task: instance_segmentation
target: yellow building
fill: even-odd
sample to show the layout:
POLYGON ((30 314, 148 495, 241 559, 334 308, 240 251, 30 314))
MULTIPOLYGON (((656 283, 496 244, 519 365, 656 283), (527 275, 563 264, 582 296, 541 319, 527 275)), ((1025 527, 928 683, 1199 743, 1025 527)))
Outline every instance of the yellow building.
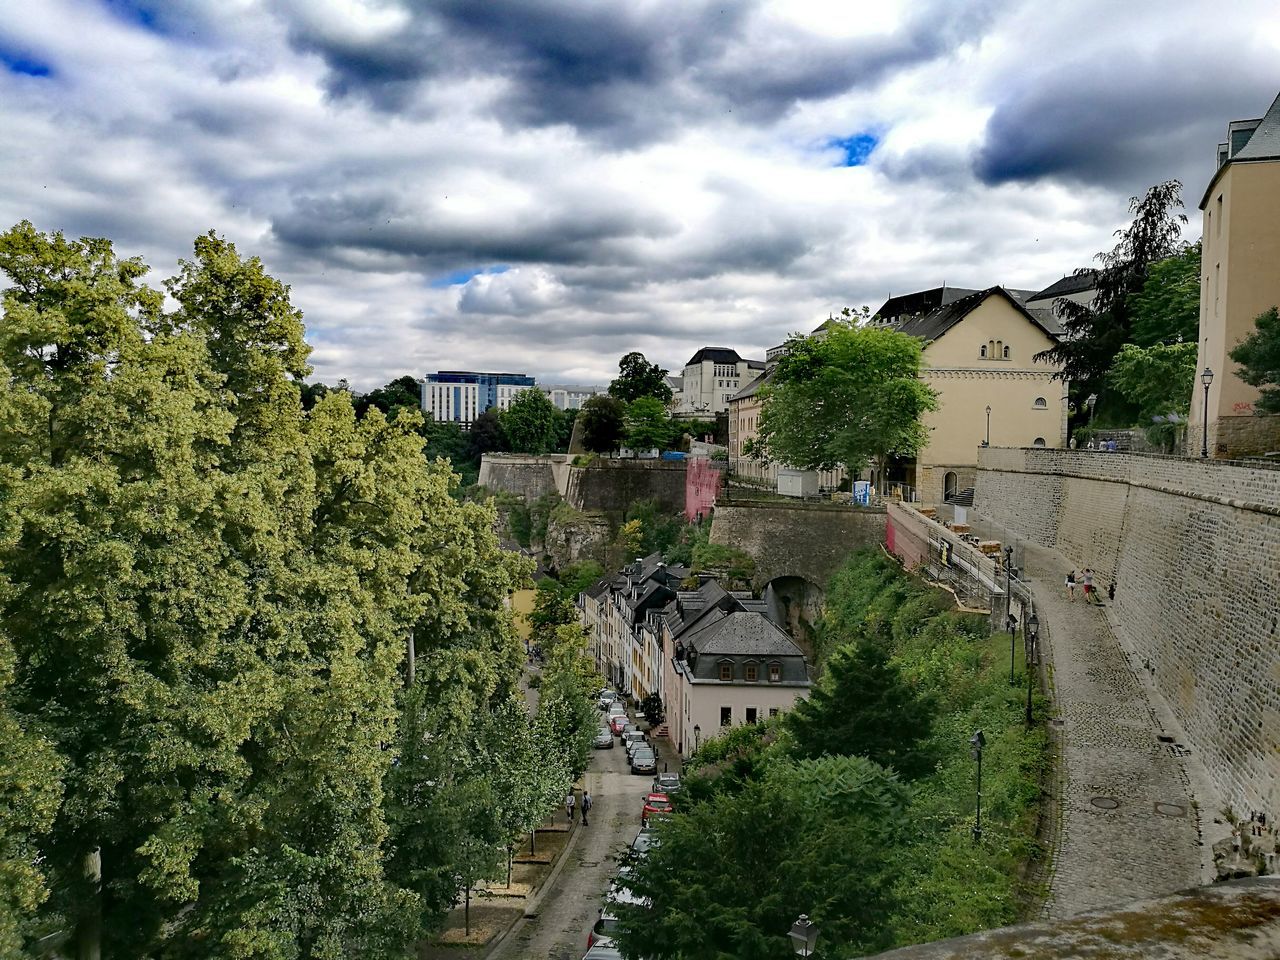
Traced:
POLYGON ((1029 310, 1006 289, 999 286, 971 293, 899 323, 897 330, 925 340, 923 378, 939 395, 939 408, 924 415, 930 439, 915 461, 898 465, 897 472, 889 472, 887 488, 896 480, 914 489, 920 501, 934 504, 975 485, 978 448, 982 445, 1059 448, 1065 446, 1067 425, 1067 382, 1054 379, 1061 367, 1034 359, 1034 355, 1055 345, 1061 332, 1048 310, 1029 310))
POLYGON ((1203 213, 1201 294, 1198 371, 1211 370, 1213 377, 1208 390, 1208 432, 1205 438, 1205 393, 1200 375, 1193 390, 1187 438, 1187 453, 1195 455, 1205 446, 1212 456, 1229 458, 1280 450, 1280 417, 1264 417, 1253 414, 1259 391, 1237 377, 1238 366, 1228 357, 1231 349, 1255 329, 1255 317, 1280 303, 1280 100, 1277 96, 1264 118, 1230 122, 1227 141, 1218 145, 1218 167, 1199 205, 1203 213))

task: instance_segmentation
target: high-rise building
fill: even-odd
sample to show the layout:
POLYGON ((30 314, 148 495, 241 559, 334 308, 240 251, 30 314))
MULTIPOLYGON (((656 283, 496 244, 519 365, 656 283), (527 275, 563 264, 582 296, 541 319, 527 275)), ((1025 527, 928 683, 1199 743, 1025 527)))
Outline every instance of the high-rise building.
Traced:
POLYGON ((505 410, 515 395, 536 385, 535 378, 522 374, 474 372, 470 371, 440 371, 426 376, 421 379, 421 408, 439 422, 455 422, 467 430, 479 415, 492 408, 505 410))

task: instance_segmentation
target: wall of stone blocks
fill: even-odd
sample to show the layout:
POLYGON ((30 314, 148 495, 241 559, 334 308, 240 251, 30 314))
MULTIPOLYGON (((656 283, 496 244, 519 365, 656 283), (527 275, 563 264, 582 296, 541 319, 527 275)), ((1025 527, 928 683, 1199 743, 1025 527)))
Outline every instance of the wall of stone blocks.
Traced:
POLYGON ((1020 535, 1058 549, 1074 565, 1101 570, 1103 587, 1113 575, 1118 589, 1111 615, 1121 643, 1134 652, 1185 729, 1188 739, 1238 818, 1260 811, 1274 820, 1280 808, 1280 471, 1252 463, 1080 451, 992 450, 981 453, 975 508, 1020 535))
POLYGON ((638 460, 616 460, 600 459, 581 467, 570 466, 563 496, 571 506, 584 512, 605 514, 619 520, 631 504, 641 500, 656 500, 666 513, 683 513, 685 508, 686 461, 638 460))
POLYGON ((545 456, 529 456, 494 454, 483 454, 477 483, 492 491, 503 491, 522 496, 530 503, 546 494, 558 492, 555 470, 561 457, 545 456))

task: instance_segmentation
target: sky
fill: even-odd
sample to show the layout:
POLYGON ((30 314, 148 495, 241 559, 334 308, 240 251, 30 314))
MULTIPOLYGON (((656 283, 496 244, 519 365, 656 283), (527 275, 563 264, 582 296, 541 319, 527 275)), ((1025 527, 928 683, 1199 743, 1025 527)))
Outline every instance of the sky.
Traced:
POLYGON ((635 349, 675 373, 701 345, 730 346, 751 357, 846 306, 879 305, 887 296, 935 286, 1040 288, 1087 263, 1127 221, 1128 198, 1169 177, 1184 182, 1191 240, 1200 234, 1197 206, 1229 119, 1261 116, 1280 90, 1280 4, 1247 0, 1211 5, 1201 0, 971 0, 182 0, 0 0, 0 230, 26 218, 42 230, 112 238, 119 254, 144 256, 158 285, 209 229, 219 232, 289 285, 294 304, 304 312, 316 380, 369 389, 399 376, 448 369, 527 371, 543 382, 608 383, 622 354, 635 349))

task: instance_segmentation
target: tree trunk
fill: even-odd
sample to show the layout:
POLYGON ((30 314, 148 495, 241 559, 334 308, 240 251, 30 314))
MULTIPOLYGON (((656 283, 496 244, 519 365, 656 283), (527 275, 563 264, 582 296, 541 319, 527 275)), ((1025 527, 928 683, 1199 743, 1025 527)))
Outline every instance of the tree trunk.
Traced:
POLYGON ((90 902, 86 911, 77 925, 78 960, 101 960, 102 912, 101 891, 102 869, 100 848, 94 847, 84 858, 84 875, 90 886, 90 902))
POLYGON ((470 930, 469 917, 470 895, 470 885, 468 885, 465 892, 464 921, 464 935, 469 938, 470 930))
POLYGON ((407 637, 407 679, 406 686, 411 689, 416 679, 416 658, 415 639, 412 630, 410 630, 407 637))

